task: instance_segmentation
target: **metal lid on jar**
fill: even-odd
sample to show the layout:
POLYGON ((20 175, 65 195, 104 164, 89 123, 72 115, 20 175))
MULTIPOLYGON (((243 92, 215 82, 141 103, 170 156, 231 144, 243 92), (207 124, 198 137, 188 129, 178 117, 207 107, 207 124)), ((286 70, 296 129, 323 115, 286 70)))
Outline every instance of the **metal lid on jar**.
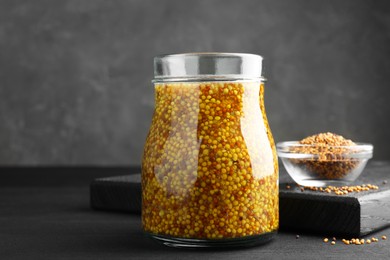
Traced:
POLYGON ((203 53, 193 53, 173 54, 158 56, 154 58, 154 82, 165 81, 204 81, 227 80, 247 80, 254 79, 265 80, 262 76, 262 62, 263 58, 259 55, 242 53, 228 53, 207 52, 203 53))

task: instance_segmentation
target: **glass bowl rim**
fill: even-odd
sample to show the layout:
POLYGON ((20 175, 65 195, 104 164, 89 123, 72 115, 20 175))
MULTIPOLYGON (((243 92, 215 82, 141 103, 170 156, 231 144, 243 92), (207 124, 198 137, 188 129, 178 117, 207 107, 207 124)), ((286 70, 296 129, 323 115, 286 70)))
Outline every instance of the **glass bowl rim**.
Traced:
MULTIPOLYGON (((318 147, 331 149, 336 148, 340 148, 345 149, 346 152, 344 153, 337 154, 337 157, 333 159, 329 159, 329 161, 342 161, 348 159, 368 159, 372 158, 373 152, 373 145, 369 143, 365 143, 357 142, 356 145, 346 146, 341 146, 306 144, 301 144, 297 141, 287 141, 283 142, 279 142, 276 146, 278 155, 280 158, 301 159, 319 159, 319 153, 296 153, 285 150, 292 147, 318 147), (358 149, 358 151, 355 150, 358 149)), ((326 153, 324 154, 331 154, 330 152, 326 153)))

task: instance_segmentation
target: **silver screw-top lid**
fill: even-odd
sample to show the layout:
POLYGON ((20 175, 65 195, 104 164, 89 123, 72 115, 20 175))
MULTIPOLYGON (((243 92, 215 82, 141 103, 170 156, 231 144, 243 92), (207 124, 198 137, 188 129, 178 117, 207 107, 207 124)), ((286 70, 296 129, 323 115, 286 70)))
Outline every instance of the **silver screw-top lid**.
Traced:
POLYGON ((263 58, 259 55, 242 53, 225 53, 207 52, 205 53, 195 53, 173 54, 158 56, 154 58, 154 81, 195 81, 230 80, 237 80, 256 79, 265 80, 262 76, 262 62, 263 58))

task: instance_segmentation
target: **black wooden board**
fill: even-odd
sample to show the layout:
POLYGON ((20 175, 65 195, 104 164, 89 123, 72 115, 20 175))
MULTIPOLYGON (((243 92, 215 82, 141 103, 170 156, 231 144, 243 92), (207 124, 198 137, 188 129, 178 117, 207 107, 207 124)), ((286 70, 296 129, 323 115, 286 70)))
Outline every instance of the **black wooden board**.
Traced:
MULTIPOLYGON (((303 232, 314 232, 326 235, 363 236, 390 225, 390 181, 386 181, 390 175, 390 162, 370 162, 359 180, 351 185, 368 184, 378 185, 380 189, 356 193, 351 193, 343 196, 315 191, 306 190, 302 192, 282 170, 280 180, 280 230, 303 232), (291 188, 287 189, 288 184, 291 188)), ((90 198, 92 207, 101 210, 112 210, 129 212, 139 214, 141 210, 141 178, 140 174, 95 179, 90 186, 90 198)))
POLYGON ((96 179, 91 183, 90 188, 90 202, 92 207, 96 209, 107 210, 126 211, 124 212, 136 213, 141 214, 141 202, 142 198, 141 185, 141 173, 129 175, 101 178, 96 179))

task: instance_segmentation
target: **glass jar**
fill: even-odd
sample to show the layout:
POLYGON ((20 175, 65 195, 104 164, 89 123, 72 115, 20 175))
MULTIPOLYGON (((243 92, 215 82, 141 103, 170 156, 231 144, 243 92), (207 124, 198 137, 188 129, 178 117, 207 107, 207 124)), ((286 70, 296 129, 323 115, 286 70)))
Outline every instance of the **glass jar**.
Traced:
POLYGON ((155 77, 153 81, 155 89, 155 109, 150 130, 145 145, 142 166, 142 217, 143 229, 147 234, 168 246, 183 247, 201 247, 246 246, 260 244, 269 240, 275 235, 279 224, 278 201, 278 162, 274 143, 265 113, 264 102, 264 79, 262 75, 262 56, 250 54, 218 53, 189 53, 160 56, 154 59, 155 77))

